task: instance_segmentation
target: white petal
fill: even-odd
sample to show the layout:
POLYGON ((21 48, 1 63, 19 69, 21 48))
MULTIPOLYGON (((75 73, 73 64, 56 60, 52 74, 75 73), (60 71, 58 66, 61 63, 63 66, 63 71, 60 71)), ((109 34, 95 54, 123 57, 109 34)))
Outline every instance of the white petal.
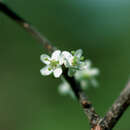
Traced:
POLYGON ((83 52, 82 49, 78 49, 75 53, 74 56, 78 57, 79 59, 81 57, 83 52))
POLYGON ((99 69, 95 68, 94 68, 92 69, 91 70, 91 75, 95 76, 99 74, 99 69))
POLYGON ((81 80, 80 83, 83 90, 85 90, 88 86, 88 81, 86 80, 81 80))
POLYGON ((72 54, 67 51, 63 51, 62 54, 62 58, 63 56, 65 66, 67 67, 71 66, 73 61, 73 57, 72 54))
POLYGON ((64 95, 69 94, 70 90, 71 92, 70 85, 66 82, 62 82, 64 83, 60 84, 58 89, 60 93, 64 95))
POLYGON ((63 64, 64 62, 65 67, 67 67, 67 68, 72 66, 72 62, 69 60, 68 62, 68 59, 64 59, 63 64))
POLYGON ((69 64, 71 65, 69 66, 72 66, 73 58, 74 57, 71 57, 67 59, 69 64))
POLYGON ((45 66, 47 67, 42 68, 40 71, 42 75, 46 76, 51 74, 52 72, 52 68, 51 70, 47 68, 49 68, 49 66, 45 66))
POLYGON ((64 61, 64 57, 62 56, 60 56, 59 60, 59 64, 62 65, 63 65, 64 61))
POLYGON ((81 70, 90 69, 91 65, 91 61, 89 60, 85 60, 87 61, 81 62, 80 70, 81 68, 81 70))
POLYGON ((82 69, 81 74, 85 76, 91 77, 95 76, 99 74, 99 70, 96 68, 90 69, 92 68, 87 68, 89 69, 83 70, 82 69))
POLYGON ((86 60, 85 62, 87 66, 87 68, 90 68, 92 64, 90 60, 86 60))
POLYGON ((72 58, 73 57, 71 53, 67 51, 63 51, 62 54, 64 58, 69 59, 67 58, 72 58))
POLYGON ((74 75, 77 80, 78 80, 82 79, 83 75, 82 71, 76 71, 75 75, 74 75))
POLYGON ((51 58, 53 60, 54 60, 58 61, 60 57, 61 53, 61 51, 59 50, 57 50, 53 52, 51 58))
POLYGON ((60 67, 58 68, 57 68, 53 71, 54 77, 58 78, 58 76, 59 78, 62 73, 62 69, 60 67))
POLYGON ((62 58, 60 58, 59 63, 61 65, 63 65, 64 61, 62 58))
POLYGON ((43 63, 48 65, 49 63, 50 65, 50 60, 49 62, 50 58, 48 55, 44 54, 43 53, 40 57, 40 59, 43 63))

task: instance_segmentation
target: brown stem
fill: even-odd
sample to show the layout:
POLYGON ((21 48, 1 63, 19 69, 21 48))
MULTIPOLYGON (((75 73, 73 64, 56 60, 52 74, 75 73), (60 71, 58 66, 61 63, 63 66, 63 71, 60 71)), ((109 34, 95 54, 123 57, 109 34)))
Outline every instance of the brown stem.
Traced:
POLYGON ((100 124, 100 126, 104 127, 103 128, 103 130, 111 130, 116 124, 126 110, 130 104, 130 80, 127 85, 121 93, 120 95, 109 110, 105 116, 100 124))
POLYGON ((0 11, 7 15, 9 17, 14 21, 20 25, 22 26, 20 27, 23 27, 27 32, 32 33, 30 34, 38 40, 38 41, 42 43, 45 49, 47 49, 47 51, 51 52, 55 50, 56 49, 55 47, 51 45, 50 41, 46 39, 43 35, 41 35, 39 31, 38 32, 36 28, 35 28, 30 24, 28 23, 30 22, 28 22, 18 15, 8 7, 7 6, 7 5, 0 1, 0 11))
POLYGON ((88 118, 91 125, 91 127, 95 127, 95 126, 98 122, 100 119, 99 115, 95 112, 94 107, 93 107, 91 102, 89 101, 84 92, 81 88, 79 82, 75 82, 77 81, 73 78, 75 77, 69 77, 67 73, 68 71, 69 70, 65 70, 63 74, 65 79, 68 81, 71 86, 71 87, 73 91, 80 103, 83 108, 83 109, 85 113, 88 118))
MULTIPOLYGON (((23 27, 26 31, 31 33, 34 37, 44 45, 44 49, 45 48, 50 52, 54 51, 57 48, 51 44, 50 43, 45 37, 40 34, 40 32, 39 32, 30 24, 28 22, 22 18, 3 3, 0 0, 0 11, 1 11, 8 16, 17 23, 23 27)), ((81 104, 86 114, 86 115, 90 121, 92 126, 94 126, 97 122, 99 118, 99 117, 96 113, 91 103, 92 102, 89 102, 84 93, 80 87, 80 84, 76 82, 74 78, 69 77, 67 74, 68 70, 64 70, 63 74, 65 78, 70 84, 74 93, 81 104)))

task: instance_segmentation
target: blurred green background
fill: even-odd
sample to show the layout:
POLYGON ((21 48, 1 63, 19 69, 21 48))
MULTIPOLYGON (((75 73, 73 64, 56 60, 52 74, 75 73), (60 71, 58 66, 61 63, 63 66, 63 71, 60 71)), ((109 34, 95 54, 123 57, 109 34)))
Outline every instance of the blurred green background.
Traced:
MULTIPOLYGON (((91 59, 95 66, 99 68, 101 73, 98 79, 100 86, 99 88, 89 88, 86 92, 90 99, 93 103, 98 113, 99 113, 103 116, 116 98, 127 82, 130 75, 130 0, 54 0, 5 0, 8 6, 9 6, 23 17, 29 21, 35 26, 55 45, 63 50, 74 50, 80 48, 84 49, 84 54, 87 58, 91 59)), ((74 101, 69 97, 65 97, 58 94, 57 87, 60 81, 52 77, 45 77, 41 76, 39 71, 43 66, 39 59, 40 55, 45 52, 41 45, 26 32, 15 23, 2 13, 0 13, 0 129, 4 130, 72 130, 89 129, 89 124, 78 102, 74 101)), ((130 109, 128 109, 122 117, 114 129, 115 130, 130 130, 130 109)))

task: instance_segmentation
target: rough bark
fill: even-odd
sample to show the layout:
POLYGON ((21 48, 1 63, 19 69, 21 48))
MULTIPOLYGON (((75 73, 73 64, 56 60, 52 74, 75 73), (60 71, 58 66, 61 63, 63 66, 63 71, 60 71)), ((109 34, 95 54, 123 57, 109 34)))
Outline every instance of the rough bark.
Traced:
POLYGON ((127 85, 123 90, 120 95, 116 100, 112 106, 106 114, 101 123, 100 122, 100 126, 104 127, 102 128, 106 130, 111 130, 116 124, 120 118, 126 110, 130 104, 130 80, 127 85))

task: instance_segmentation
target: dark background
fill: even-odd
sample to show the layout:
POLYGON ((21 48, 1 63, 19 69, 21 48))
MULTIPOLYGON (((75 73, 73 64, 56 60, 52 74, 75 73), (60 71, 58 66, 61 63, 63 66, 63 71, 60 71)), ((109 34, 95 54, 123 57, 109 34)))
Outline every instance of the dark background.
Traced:
MULTIPOLYGON (((63 50, 74 50, 80 48, 84 49, 84 55, 93 61, 94 65, 99 68, 101 73, 98 79, 100 88, 90 88, 87 90, 87 94, 94 105, 98 113, 99 113, 103 116, 126 84, 130 75, 130 0, 36 0, 5 0, 4 2, 23 17, 29 21, 35 26, 55 45, 63 50)), ((6 16, 0 13, 0 130, 70 130, 89 129, 89 124, 78 102, 73 101, 69 96, 65 97, 58 94, 57 87, 61 80, 54 79, 52 76, 46 77, 41 76, 39 71, 43 66, 39 59, 40 55, 45 52, 41 45, 15 23, 6 16)), ((130 130, 130 108, 124 114, 116 126, 114 130, 130 130)))

